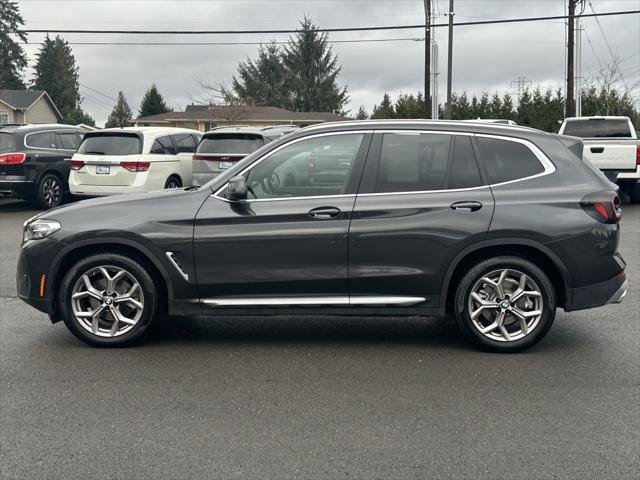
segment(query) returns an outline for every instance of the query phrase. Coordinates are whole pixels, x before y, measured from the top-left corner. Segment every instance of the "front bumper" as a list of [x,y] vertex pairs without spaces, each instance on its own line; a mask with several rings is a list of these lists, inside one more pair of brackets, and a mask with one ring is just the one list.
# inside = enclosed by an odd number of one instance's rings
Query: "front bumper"
[[593,308],[609,304],[621,303],[626,295],[629,285],[624,270],[614,277],[606,281],[578,288],[568,290],[567,295],[567,300],[565,308],[566,311],[572,311]]
[[8,197],[11,198],[29,198],[34,195],[35,185],[33,181],[25,179],[25,177],[19,177],[11,178],[7,176],[3,176],[0,180],[0,198]]
[[21,248],[16,275],[16,282],[18,297],[38,310],[51,315],[55,313],[55,289],[52,268],[55,260],[66,245],[50,238],[27,241]]

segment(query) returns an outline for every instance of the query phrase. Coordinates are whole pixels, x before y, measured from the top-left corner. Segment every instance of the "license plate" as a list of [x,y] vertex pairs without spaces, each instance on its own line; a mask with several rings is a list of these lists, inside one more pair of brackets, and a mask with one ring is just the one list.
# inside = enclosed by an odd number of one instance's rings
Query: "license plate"
[[219,168],[225,170],[223,169],[227,169],[233,166],[234,164],[234,162],[226,161],[219,161]]
[[96,174],[110,174],[110,166],[106,166],[98,165],[96,167]]

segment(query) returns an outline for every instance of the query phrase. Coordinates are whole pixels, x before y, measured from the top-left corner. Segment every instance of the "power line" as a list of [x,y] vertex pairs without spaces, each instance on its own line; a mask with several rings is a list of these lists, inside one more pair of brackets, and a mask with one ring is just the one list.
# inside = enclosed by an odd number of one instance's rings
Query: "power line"
[[102,96],[103,97],[104,97],[115,102],[117,99],[97,90],[83,84],[79,82],[79,85],[84,88]]
[[[69,34],[120,34],[143,35],[204,35],[237,34],[294,34],[303,31],[299,29],[239,30],[108,30],[82,29],[22,29],[20,30],[5,30],[0,33],[46,33]],[[414,24],[412,25],[372,26],[362,27],[346,27],[318,28],[313,31],[325,33],[338,32],[375,31],[392,30],[424,29],[428,26],[424,24]],[[453,23],[453,26],[465,26],[529,22],[568,19],[568,15],[533,17],[462,22]],[[639,14],[640,10],[607,12],[582,15],[581,18],[594,17],[617,16],[623,15]],[[435,23],[430,25],[431,28],[449,27],[449,23]]]

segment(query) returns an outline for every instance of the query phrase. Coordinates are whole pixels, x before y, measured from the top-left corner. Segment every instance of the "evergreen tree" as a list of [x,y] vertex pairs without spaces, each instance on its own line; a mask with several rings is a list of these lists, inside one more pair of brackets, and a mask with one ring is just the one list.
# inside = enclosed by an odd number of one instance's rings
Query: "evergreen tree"
[[313,111],[322,111],[338,113],[343,113],[343,108],[348,102],[347,88],[339,88],[336,80],[341,70],[337,59],[328,43],[328,34],[320,32],[310,19],[306,17],[301,23],[301,28],[288,42],[283,49],[282,60],[286,74],[287,91],[290,91],[290,108],[296,111],[308,112]]
[[393,104],[391,102],[390,97],[386,92],[380,105],[375,105],[371,117],[373,119],[389,119],[396,118],[396,116]]
[[499,117],[499,118],[511,120],[515,120],[515,115],[514,106],[512,98],[508,93],[503,96],[502,103],[501,111]]
[[[27,57],[22,48],[12,37],[11,35],[3,32],[10,31],[17,31],[25,23],[19,11],[19,6],[17,2],[10,0],[0,0],[0,89],[24,89],[25,85],[22,76],[22,71],[27,67]],[[25,34],[20,32],[15,34],[21,42],[26,42],[27,38]]]
[[424,99],[419,91],[417,98],[412,95],[403,94],[398,97],[395,104],[395,118],[407,119],[418,118],[423,118],[424,114]]
[[482,92],[477,108],[477,113],[476,111],[477,118],[484,119],[491,118],[490,102],[488,92]]
[[496,91],[491,98],[489,105],[489,117],[491,118],[500,119],[503,111],[502,100]]
[[83,124],[91,126],[95,126],[95,120],[89,115],[84,112],[80,107],[67,113],[65,117],[64,122],[68,124],[75,125]]
[[356,116],[356,120],[365,120],[369,118],[368,112],[365,109],[364,105],[361,105]]
[[35,67],[35,76],[32,87],[38,90],[45,90],[49,95],[63,116],[63,123],[73,124],[87,122],[75,122],[79,117],[87,121],[87,116],[82,111],[81,106],[82,98],[79,92],[79,69],[76,64],[70,46],[65,40],[58,36],[53,40],[47,35],[37,55],[37,61]]
[[172,111],[165,102],[163,97],[159,92],[155,84],[152,84],[148,90],[144,94],[139,110],[139,116],[144,117],[168,112]]
[[233,77],[233,89],[238,97],[246,104],[275,106],[285,108],[290,106],[290,94],[286,80],[286,74],[279,45],[274,41],[265,45],[260,45],[257,60],[248,58],[238,66],[238,78]]
[[452,92],[452,119],[457,120],[462,120],[469,119],[473,118],[471,111],[471,106],[466,91],[462,91],[464,92],[459,96]]
[[105,125],[105,128],[109,128],[118,127],[122,128],[127,126],[131,123],[132,117],[132,112],[121,90],[118,94],[117,101]]

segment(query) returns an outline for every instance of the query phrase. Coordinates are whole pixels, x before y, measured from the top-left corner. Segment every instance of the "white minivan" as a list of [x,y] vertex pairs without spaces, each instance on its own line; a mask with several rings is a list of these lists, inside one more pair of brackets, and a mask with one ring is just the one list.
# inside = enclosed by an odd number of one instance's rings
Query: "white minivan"
[[201,132],[189,129],[157,127],[129,127],[100,130],[86,134],[78,150],[70,160],[69,190],[73,195],[88,196],[102,196],[122,193],[147,192],[170,188],[178,188],[192,185],[192,157],[202,136]]

